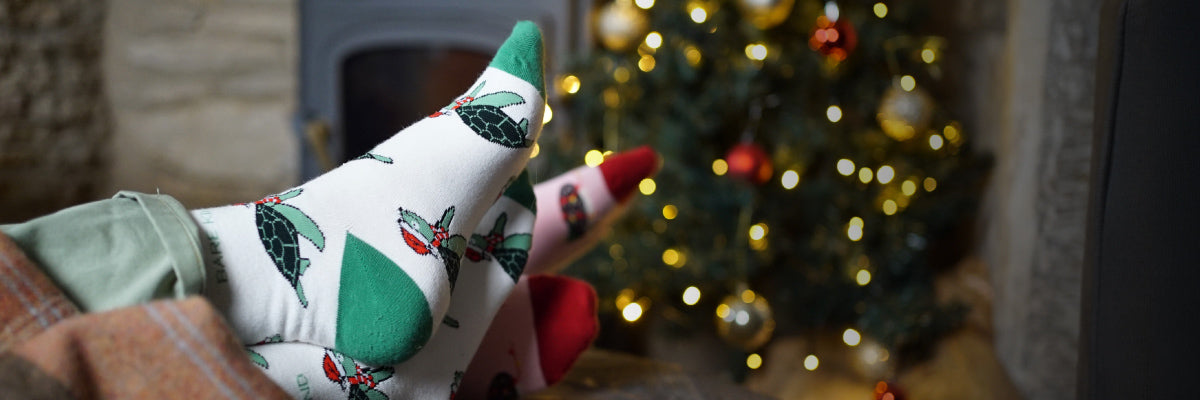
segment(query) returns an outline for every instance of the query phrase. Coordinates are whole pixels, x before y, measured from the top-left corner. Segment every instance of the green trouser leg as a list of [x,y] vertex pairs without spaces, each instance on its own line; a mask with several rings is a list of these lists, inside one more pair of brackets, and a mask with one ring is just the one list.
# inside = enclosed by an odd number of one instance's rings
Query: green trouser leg
[[110,199],[84,204],[18,224],[0,225],[0,231],[11,237],[33,262],[37,263],[56,284],[85,312],[101,311],[128,306],[160,298],[181,298],[202,293],[205,276],[198,228],[185,207],[169,196],[122,191]]

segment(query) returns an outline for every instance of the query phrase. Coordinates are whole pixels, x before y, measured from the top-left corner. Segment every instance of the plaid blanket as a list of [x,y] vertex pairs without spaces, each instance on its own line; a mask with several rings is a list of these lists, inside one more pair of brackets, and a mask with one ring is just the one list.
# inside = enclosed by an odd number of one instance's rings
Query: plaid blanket
[[218,313],[203,298],[195,297],[178,301],[161,301],[95,314],[82,314],[64,295],[22,252],[8,237],[0,233],[0,392],[4,397],[33,399],[186,398],[192,399],[223,398],[263,399],[287,398],[286,394],[250,363],[249,359]]

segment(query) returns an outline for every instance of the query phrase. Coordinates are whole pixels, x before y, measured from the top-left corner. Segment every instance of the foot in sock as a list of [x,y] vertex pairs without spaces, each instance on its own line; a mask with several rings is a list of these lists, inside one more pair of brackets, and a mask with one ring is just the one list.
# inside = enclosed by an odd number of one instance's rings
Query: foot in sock
[[460,385],[465,369],[497,310],[508,296],[525,266],[534,222],[534,203],[533,191],[526,174],[522,174],[486,214],[483,221],[469,240],[469,256],[462,264],[462,274],[448,310],[437,333],[419,353],[401,364],[391,365],[365,363],[334,350],[303,343],[278,343],[273,339],[248,347],[249,354],[268,376],[294,396],[306,398],[355,398],[356,393],[377,399],[387,397],[412,398],[452,398]]
[[519,282],[501,308],[466,370],[460,390],[464,399],[514,399],[552,385],[563,378],[579,356],[590,344],[597,332],[596,306],[597,302],[594,288],[582,281],[562,276],[526,275]]
[[[499,291],[470,298],[465,293],[484,293],[473,289],[470,274],[465,276],[452,302],[447,323],[460,326],[455,329],[444,326],[423,351],[404,365],[383,367],[359,363],[320,347],[294,343],[250,347],[251,356],[265,367],[269,358],[271,367],[263,370],[296,397],[316,392],[334,397],[351,389],[334,378],[312,380],[313,376],[321,376],[320,361],[327,355],[339,365],[356,365],[367,376],[401,375],[404,379],[369,387],[384,394],[410,396],[416,393],[441,396],[458,388],[482,394],[496,379],[496,390],[518,390],[528,393],[557,381],[595,336],[595,293],[581,281],[568,281],[564,289],[552,290],[558,280],[546,278],[535,279],[541,288],[532,299],[526,278],[497,312]],[[543,213],[560,224],[537,224],[533,235],[535,242],[547,246],[573,246],[565,251],[544,251],[537,261],[555,265],[565,265],[568,260],[554,259],[579,253],[594,242],[613,220],[610,214],[617,212],[615,198],[625,202],[636,185],[653,171],[654,153],[645,148],[609,157],[604,168],[582,167],[540,184],[534,189]],[[487,216],[470,240],[473,244],[466,252],[464,271],[472,271],[472,263],[494,255],[497,262],[475,282],[490,282],[489,287],[511,283],[518,263],[499,264],[499,260],[522,260],[525,254],[518,250],[524,237],[518,234],[499,235]],[[567,239],[569,230],[561,227],[564,216],[559,201],[562,187],[568,183],[578,192],[590,196],[576,202],[592,205],[587,215],[594,217],[584,226],[587,232],[574,239]],[[530,315],[540,315],[545,328],[560,320],[570,329],[538,336]],[[482,346],[475,352],[483,333],[477,327],[491,321],[486,340],[503,344]],[[521,200],[518,190],[510,190],[505,196]],[[551,306],[566,318],[549,317]],[[539,268],[531,255],[527,271]],[[475,376],[473,389],[461,378]],[[306,376],[302,385],[297,382],[298,376]],[[465,369],[472,353],[471,369]],[[329,372],[328,376],[345,376]],[[517,365],[529,369],[519,371]],[[537,230],[557,227],[549,231]]]
[[536,222],[534,244],[531,250],[528,274],[551,274],[557,272],[591,248],[603,235],[607,228],[623,211],[622,207],[629,199],[640,182],[657,172],[659,162],[656,153],[648,147],[644,146],[612,155],[597,167],[582,166],[537,185],[535,191],[541,213]]
[[469,236],[510,181],[523,169],[540,129],[544,101],[541,34],[531,22],[518,23],[471,91],[439,112],[400,131],[367,154],[294,189],[255,202],[193,211],[206,243],[208,267],[205,294],[222,311],[245,344],[277,335],[284,341],[304,342],[331,349],[371,365],[394,365],[413,356],[431,337],[448,309]]

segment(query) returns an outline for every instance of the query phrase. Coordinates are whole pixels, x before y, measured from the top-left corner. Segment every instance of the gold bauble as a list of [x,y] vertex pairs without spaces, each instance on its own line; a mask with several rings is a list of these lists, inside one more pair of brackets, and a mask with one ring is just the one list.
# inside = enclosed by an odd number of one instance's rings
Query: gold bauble
[[785,21],[790,14],[794,4],[794,0],[738,0],[737,4],[744,16],[748,18],[753,25],[760,29],[767,29],[775,26]]
[[766,300],[761,296],[748,289],[741,292],[724,298],[717,308],[716,326],[718,335],[725,341],[746,351],[754,351],[767,342],[771,337],[775,328],[775,321],[771,310]]
[[594,32],[604,47],[613,51],[623,51],[642,41],[648,30],[648,20],[644,13],[630,0],[617,0],[599,8],[593,16],[593,22]]
[[919,132],[924,132],[929,126],[933,108],[933,102],[930,96],[918,86],[907,91],[897,84],[889,88],[882,97],[877,116],[878,121],[883,132],[897,141],[904,141],[910,139]]

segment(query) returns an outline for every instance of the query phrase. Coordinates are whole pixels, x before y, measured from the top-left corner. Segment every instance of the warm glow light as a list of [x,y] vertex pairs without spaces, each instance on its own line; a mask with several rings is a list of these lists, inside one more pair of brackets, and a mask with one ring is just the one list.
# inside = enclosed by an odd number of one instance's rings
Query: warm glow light
[[922,50],[921,55],[922,61],[928,64],[933,63],[936,59],[936,53],[931,49],[927,48]]
[[944,143],[943,139],[941,135],[934,134],[929,137],[929,143],[930,147],[934,150],[938,150],[942,148]]
[[924,180],[923,185],[924,189],[928,192],[931,192],[935,190],[937,186],[937,182],[934,178],[930,177],[929,177]]
[[667,219],[667,220],[671,220],[675,219],[678,213],[677,207],[673,205],[669,204],[663,207],[662,211],[663,217]]
[[761,61],[765,59],[768,53],[768,50],[766,46],[762,44],[755,43],[746,46],[745,53],[748,58],[752,60]]
[[749,317],[749,312],[744,310],[739,310],[735,318],[735,324],[743,326],[748,325],[750,316]]
[[604,159],[603,153],[598,150],[593,149],[587,152],[584,158],[585,164],[591,167],[595,167],[602,163]]
[[690,286],[684,290],[682,297],[683,302],[688,305],[693,305],[697,304],[701,296],[701,292],[696,286]]
[[841,175],[846,176],[850,176],[855,170],[855,164],[851,160],[845,159],[840,159],[837,163],[837,170]]
[[656,66],[656,62],[654,57],[650,55],[644,55],[639,59],[638,63],[638,67],[641,71],[645,72],[649,72],[653,70]]
[[864,222],[862,218],[855,216],[857,217],[852,217],[849,222],[850,227],[851,226],[855,226],[862,227],[864,226]]
[[844,331],[842,336],[844,343],[850,346],[857,346],[861,341],[861,335],[855,329],[849,328]]
[[884,3],[881,2],[874,4],[873,8],[874,14],[879,18],[885,18],[888,12],[888,7]]
[[756,369],[760,368],[762,364],[762,360],[761,356],[756,353],[751,353],[747,358],[746,365],[751,369]]
[[741,300],[745,303],[753,303],[756,298],[756,293],[749,289],[745,289],[740,293]]
[[857,272],[856,277],[856,281],[858,285],[863,286],[869,284],[871,280],[871,276],[870,272],[864,269],[862,269]]
[[539,154],[540,152],[540,148],[539,144],[535,142],[532,147],[530,158],[536,158]]
[[691,19],[697,24],[702,23],[706,21],[708,17],[707,12],[702,6],[698,5],[693,5],[690,14]]
[[894,200],[888,199],[883,202],[881,207],[883,212],[887,215],[894,215],[898,210],[898,205]]
[[603,99],[606,106],[610,108],[614,108],[620,105],[620,95],[616,88],[611,88],[611,87],[604,90],[602,94]]
[[909,179],[902,183],[901,189],[904,195],[908,196],[912,196],[916,191],[916,186],[915,182],[911,179]]
[[767,226],[763,223],[759,223],[750,227],[748,232],[750,239],[755,240],[762,240],[765,236],[767,232]]
[[832,105],[827,108],[826,115],[829,121],[834,123],[839,122],[843,115],[841,108],[836,105]]
[[573,75],[567,75],[561,79],[561,86],[567,93],[572,94],[577,93],[581,86],[581,82],[577,76]]
[[862,167],[859,171],[858,175],[861,182],[864,183],[869,183],[873,178],[873,173],[871,169],[866,167]]
[[804,368],[809,371],[813,371],[818,368],[819,364],[819,359],[815,355],[811,355],[806,356],[804,360]]
[[782,174],[781,178],[781,182],[782,186],[786,189],[794,189],[798,185],[799,181],[799,175],[797,171],[793,170],[787,170]]
[[916,83],[915,79],[910,75],[903,75],[900,80],[901,88],[905,91],[911,91],[915,89]]
[[636,302],[632,302],[624,306],[622,310],[622,315],[624,319],[630,322],[634,322],[639,319],[642,315],[643,311],[642,307]]
[[716,309],[716,313],[717,317],[727,321],[730,320],[730,311],[731,311],[729,306],[725,304],[719,304]]
[[616,67],[613,72],[613,77],[615,81],[619,83],[623,83],[627,82],[630,78],[630,72],[628,68],[622,67]]
[[653,7],[655,3],[655,0],[635,0],[635,3],[639,8],[644,9],[649,9]]
[[655,180],[648,178],[642,180],[639,184],[639,190],[642,194],[646,195],[650,195],[654,193],[656,189],[656,185]]
[[847,235],[850,240],[854,241],[858,241],[862,238],[863,234],[863,228],[860,226],[856,226],[852,225],[847,227]]
[[633,290],[629,288],[627,288],[620,291],[615,299],[615,303],[617,308],[622,309],[634,301],[635,294]]
[[840,10],[835,1],[827,1],[824,6],[824,12],[830,21],[836,22],[840,17]]
[[699,49],[692,45],[688,45],[685,49],[685,56],[689,64],[694,67],[698,66],[702,60],[702,54]]
[[951,124],[952,125],[946,125],[943,130],[944,137],[953,143],[956,143],[959,139],[959,132],[958,128]]
[[645,41],[646,45],[651,48],[657,49],[661,46],[663,38],[661,34],[657,31],[653,31],[646,35]]
[[726,161],[722,159],[715,159],[712,164],[712,169],[715,175],[722,176],[726,174],[728,170],[728,165]]
[[885,165],[879,168],[876,173],[876,177],[879,183],[883,184],[887,184],[893,180],[895,175],[894,170],[891,166]]
[[678,251],[674,249],[668,249],[663,252],[662,257],[663,263],[671,266],[675,266],[679,261],[680,255]]
[[544,114],[542,124],[544,125],[550,122],[553,118],[553,111],[547,102],[544,107]]

